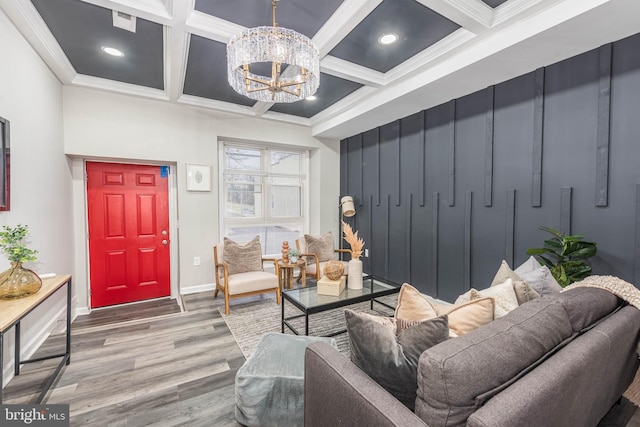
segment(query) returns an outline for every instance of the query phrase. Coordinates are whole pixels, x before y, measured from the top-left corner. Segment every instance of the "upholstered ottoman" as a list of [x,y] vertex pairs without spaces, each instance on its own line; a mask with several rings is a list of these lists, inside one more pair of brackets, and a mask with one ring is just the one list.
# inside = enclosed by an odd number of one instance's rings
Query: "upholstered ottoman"
[[258,426],[262,427],[277,426],[304,426],[304,353],[308,344],[318,341],[325,341],[336,347],[335,339],[328,338],[288,335],[277,333],[266,333],[261,339],[254,352],[236,373],[235,390],[236,404],[235,417],[238,422],[246,426]]

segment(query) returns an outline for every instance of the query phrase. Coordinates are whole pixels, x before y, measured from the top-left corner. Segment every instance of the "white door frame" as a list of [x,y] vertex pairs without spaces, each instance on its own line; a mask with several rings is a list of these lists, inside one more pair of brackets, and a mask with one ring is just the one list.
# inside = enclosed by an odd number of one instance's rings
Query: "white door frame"
[[170,257],[170,263],[171,275],[170,279],[171,299],[179,296],[179,270],[178,221],[177,214],[178,210],[177,189],[177,168],[175,163],[164,163],[137,161],[122,159],[84,158],[71,158],[72,186],[73,226],[74,233],[73,237],[74,257],[73,286],[76,298],[76,313],[80,315],[87,314],[91,312],[88,229],[88,220],[86,182],[86,162],[104,162],[161,166],[169,166],[168,194],[169,202],[169,224],[171,240]]

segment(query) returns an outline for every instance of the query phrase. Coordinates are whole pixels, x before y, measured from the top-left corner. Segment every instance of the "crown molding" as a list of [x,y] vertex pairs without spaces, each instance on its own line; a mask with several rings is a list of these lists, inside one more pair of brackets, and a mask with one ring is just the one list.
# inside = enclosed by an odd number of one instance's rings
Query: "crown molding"
[[477,37],[475,34],[463,28],[461,28],[423,51],[415,55],[411,58],[384,74],[384,81],[385,85],[389,84],[433,63],[437,59],[451,54],[457,49],[465,45],[471,40]]
[[310,119],[285,114],[267,111],[264,115],[258,116],[254,112],[253,107],[243,106],[231,103],[197,97],[189,95],[182,95],[177,101],[178,104],[206,109],[207,110],[215,110],[224,113],[253,117],[257,119],[266,119],[309,127],[310,123]]
[[438,0],[416,0],[416,1],[472,32],[478,34],[487,31],[492,25],[494,18],[494,10],[480,0],[450,0],[446,1]]
[[558,2],[554,0],[510,0],[495,9],[493,25],[495,27],[503,24],[513,19],[517,19],[527,12],[529,14],[535,10],[538,10],[542,7],[554,4]]
[[78,74],[72,81],[72,85],[120,93],[123,94],[152,99],[167,101],[169,100],[169,96],[165,91],[153,88],[144,87],[142,86],[105,79],[92,76]]
[[0,0],[0,5],[30,44],[43,59],[59,80],[64,84],[70,84],[77,74],[75,70],[43,20],[33,5],[29,0]]
[[[108,9],[126,13],[139,18],[165,25],[171,25],[172,21],[172,17],[166,4],[161,0],[81,0],[81,1]],[[177,0],[172,1],[177,4]]]
[[176,102],[180,104],[203,108],[223,112],[242,115],[245,116],[256,116],[252,108],[252,107],[221,101],[198,97],[190,95],[183,95],[178,98]]
[[364,103],[371,95],[377,92],[377,89],[369,86],[365,86],[348,95],[324,110],[311,117],[310,122],[313,127],[342,114],[359,105]]
[[311,128],[311,120],[307,118],[277,112],[271,111],[267,111],[261,118],[277,121],[284,123],[293,124]]

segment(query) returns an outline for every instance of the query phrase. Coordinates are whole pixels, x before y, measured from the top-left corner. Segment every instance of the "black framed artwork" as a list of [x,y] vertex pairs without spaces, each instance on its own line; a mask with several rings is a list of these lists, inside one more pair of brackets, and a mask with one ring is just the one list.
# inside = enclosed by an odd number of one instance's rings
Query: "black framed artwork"
[[0,117],[0,194],[0,211],[8,211],[10,207],[10,124],[9,120]]

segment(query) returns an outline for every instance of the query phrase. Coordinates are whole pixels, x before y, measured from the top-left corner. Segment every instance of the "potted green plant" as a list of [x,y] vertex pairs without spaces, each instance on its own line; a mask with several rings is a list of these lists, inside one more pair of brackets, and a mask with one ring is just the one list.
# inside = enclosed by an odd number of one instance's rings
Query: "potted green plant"
[[13,298],[21,298],[38,292],[42,286],[42,282],[39,276],[34,272],[23,267],[23,262],[35,261],[38,252],[27,247],[24,241],[29,232],[28,227],[19,224],[15,227],[3,226],[0,232],[0,249],[4,252],[11,264],[9,269],[0,274],[0,298],[6,299]]
[[550,269],[553,276],[562,287],[583,279],[591,274],[592,268],[583,261],[594,256],[598,253],[596,243],[582,240],[584,236],[579,234],[573,235],[567,235],[549,227],[541,226],[540,229],[553,234],[552,238],[544,241],[544,246],[541,248],[531,248],[527,250],[527,254],[535,256],[537,260]]
[[289,247],[288,252],[290,263],[294,264],[298,262],[299,256],[300,258],[301,253],[298,249],[294,248],[290,248]]

